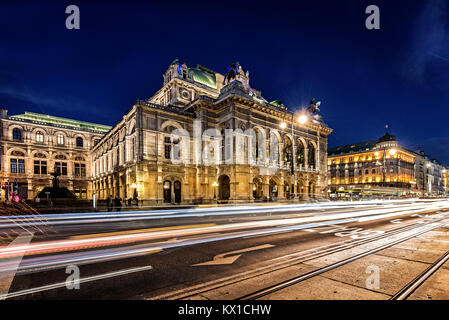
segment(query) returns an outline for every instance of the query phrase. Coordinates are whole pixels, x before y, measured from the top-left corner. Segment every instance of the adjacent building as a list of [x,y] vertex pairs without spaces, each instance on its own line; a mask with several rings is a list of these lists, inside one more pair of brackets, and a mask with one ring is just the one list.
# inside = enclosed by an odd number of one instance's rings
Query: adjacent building
[[328,164],[329,176],[328,183],[330,188],[329,193],[330,197],[367,197],[398,196],[407,196],[416,195],[418,191],[415,175],[415,162],[416,154],[399,144],[395,136],[386,133],[385,135],[376,140],[328,149]]
[[[46,186],[51,185],[51,175],[57,167],[61,171],[60,184],[74,192],[76,196],[82,199],[90,199],[92,195],[92,189],[90,180],[91,174],[91,150],[94,144],[98,142],[110,128],[109,126],[97,124],[29,112],[23,114],[8,116],[7,111],[3,108],[0,112],[0,130],[1,166],[0,170],[1,180],[4,183],[17,181],[19,196],[26,199],[32,199]],[[2,196],[3,200],[5,196],[4,190]]]
[[408,196],[437,196],[445,193],[447,184],[447,169],[436,160],[431,158],[422,151],[415,151],[402,146],[393,135],[388,133],[376,140],[337,147],[328,149],[329,196],[333,198]]

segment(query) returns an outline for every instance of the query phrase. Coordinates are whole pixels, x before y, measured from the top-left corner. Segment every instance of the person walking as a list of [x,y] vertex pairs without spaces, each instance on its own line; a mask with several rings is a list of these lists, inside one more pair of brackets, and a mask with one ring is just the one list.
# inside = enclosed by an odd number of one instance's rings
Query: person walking
[[108,212],[112,211],[112,199],[110,195],[109,194],[106,200],[107,204],[107,210]]
[[118,197],[115,199],[117,199],[116,208],[117,211],[121,211],[122,205],[122,201],[121,203],[122,199]]

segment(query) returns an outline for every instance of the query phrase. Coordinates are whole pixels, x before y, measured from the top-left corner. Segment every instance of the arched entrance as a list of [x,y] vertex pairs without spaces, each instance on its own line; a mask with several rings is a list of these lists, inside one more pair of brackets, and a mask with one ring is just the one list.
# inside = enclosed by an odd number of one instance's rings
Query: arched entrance
[[171,191],[172,193],[171,181],[166,180],[163,184],[163,189],[164,203],[171,203]]
[[305,193],[304,186],[304,181],[300,180],[299,180],[297,184],[297,191],[299,199],[303,199],[304,197],[304,191]]
[[219,187],[218,196],[219,200],[229,200],[230,198],[230,178],[226,175],[224,175],[219,178]]
[[262,198],[263,196],[263,187],[262,180],[259,178],[254,178],[253,181],[253,198],[257,200]]
[[269,192],[270,200],[274,201],[275,200],[277,199],[278,195],[278,186],[276,182],[272,179],[270,179],[269,184]]
[[288,181],[285,181],[284,184],[284,191],[285,199],[290,199],[291,197],[291,193],[290,186]]
[[177,181],[174,182],[174,189],[175,203],[181,203],[181,182],[177,180]]
[[310,181],[308,189],[308,193],[310,198],[315,198],[315,185],[312,181],[311,183]]

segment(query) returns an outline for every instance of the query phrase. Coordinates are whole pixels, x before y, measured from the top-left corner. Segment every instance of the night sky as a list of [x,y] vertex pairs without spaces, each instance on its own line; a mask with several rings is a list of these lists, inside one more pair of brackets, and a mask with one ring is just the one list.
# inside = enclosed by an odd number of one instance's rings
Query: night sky
[[[238,61],[250,74],[250,84],[269,101],[279,99],[292,110],[302,108],[313,96],[322,101],[321,112],[324,120],[334,130],[329,139],[329,147],[375,139],[384,134],[385,123],[404,145],[415,149],[420,145],[428,154],[449,165],[449,135],[447,131],[449,98],[449,53],[448,2],[439,0],[403,1],[358,1],[354,0],[269,2],[257,1],[152,2],[136,1],[75,1],[47,2],[2,1],[0,5],[0,106],[9,110],[9,115],[29,111],[112,125],[118,121],[137,99],[147,99],[162,86],[162,75],[170,63],[177,57],[193,66],[200,64],[221,73],[231,61]],[[65,8],[71,4],[79,5],[81,13],[81,30],[67,30]],[[366,30],[365,25],[365,9],[370,3],[380,7],[380,30]]]

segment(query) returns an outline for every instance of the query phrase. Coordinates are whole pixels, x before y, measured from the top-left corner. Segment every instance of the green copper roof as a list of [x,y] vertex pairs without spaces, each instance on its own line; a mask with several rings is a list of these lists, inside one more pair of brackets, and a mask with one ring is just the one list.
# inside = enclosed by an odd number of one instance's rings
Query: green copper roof
[[212,88],[216,89],[217,87],[216,80],[216,76],[210,72],[207,72],[202,70],[197,67],[198,68],[190,68],[188,72],[193,71],[193,80],[200,83]]
[[25,114],[17,115],[10,116],[9,118],[13,119],[17,119],[35,121],[60,125],[68,126],[81,129],[100,131],[105,132],[109,131],[112,127],[110,126],[81,121],[58,117],[30,112],[25,112]]
[[278,100],[275,100],[269,103],[275,106],[279,107],[283,104],[282,101]]

